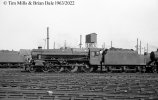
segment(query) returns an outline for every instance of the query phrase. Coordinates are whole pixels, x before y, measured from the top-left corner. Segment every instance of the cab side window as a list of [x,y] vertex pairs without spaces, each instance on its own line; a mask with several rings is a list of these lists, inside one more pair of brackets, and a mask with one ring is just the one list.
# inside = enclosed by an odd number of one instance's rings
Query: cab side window
[[100,54],[99,50],[98,52],[97,50],[95,53],[95,56],[99,56]]
[[95,52],[91,52],[91,56],[99,56],[100,54],[100,52],[98,51],[93,51]]

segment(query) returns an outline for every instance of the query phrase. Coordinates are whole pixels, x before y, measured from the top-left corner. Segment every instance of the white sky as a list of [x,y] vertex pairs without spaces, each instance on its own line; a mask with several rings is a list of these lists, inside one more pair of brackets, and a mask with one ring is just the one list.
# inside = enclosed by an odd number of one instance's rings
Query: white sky
[[[49,26],[50,30],[50,48],[53,48],[54,42],[56,43],[56,48],[64,46],[64,42],[66,39],[67,46],[72,47],[79,47],[79,39],[81,34],[83,43],[85,42],[85,35],[91,33],[97,33],[98,47],[101,47],[104,42],[106,47],[109,48],[110,44],[110,41],[113,41],[113,47],[124,48],[135,49],[136,41],[138,37],[142,42],[142,47],[146,47],[147,41],[149,44],[149,50],[155,50],[158,46],[158,0],[75,0],[75,6],[59,6],[55,5],[49,6],[37,6],[21,5],[23,6],[17,5],[5,5],[2,3],[6,0],[1,0],[0,3],[0,49],[16,50],[23,49],[30,49],[37,48],[39,45],[44,46],[45,42],[44,40],[46,37],[46,27]],[[36,0],[39,1],[47,1],[45,0]],[[85,47],[85,45],[82,46]]]

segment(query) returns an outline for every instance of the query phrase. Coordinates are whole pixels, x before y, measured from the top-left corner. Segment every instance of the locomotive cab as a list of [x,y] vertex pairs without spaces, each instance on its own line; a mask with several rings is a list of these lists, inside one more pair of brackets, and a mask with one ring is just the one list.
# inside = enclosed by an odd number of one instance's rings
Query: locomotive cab
[[99,48],[90,48],[90,65],[98,65],[96,66],[100,65],[100,62],[102,58],[103,49]]

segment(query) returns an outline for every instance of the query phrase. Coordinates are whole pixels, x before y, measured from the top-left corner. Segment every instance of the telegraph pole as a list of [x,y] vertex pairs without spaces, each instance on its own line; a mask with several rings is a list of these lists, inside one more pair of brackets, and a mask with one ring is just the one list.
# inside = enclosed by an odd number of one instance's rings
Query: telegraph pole
[[141,54],[141,40],[140,42],[140,56]]
[[82,46],[82,35],[80,35],[80,44],[79,45],[81,50]]
[[66,45],[66,40],[65,40],[64,44],[65,50],[67,48]]
[[105,41],[103,44],[103,48],[105,49]]
[[136,49],[138,54],[138,37],[137,39],[137,44]]
[[111,49],[112,47],[112,40],[111,42]]
[[55,48],[55,41],[54,43],[54,50]]
[[144,46],[144,54],[146,52],[146,48]]
[[47,49],[49,49],[49,27],[47,27]]
[[148,42],[147,44],[147,54],[148,52]]

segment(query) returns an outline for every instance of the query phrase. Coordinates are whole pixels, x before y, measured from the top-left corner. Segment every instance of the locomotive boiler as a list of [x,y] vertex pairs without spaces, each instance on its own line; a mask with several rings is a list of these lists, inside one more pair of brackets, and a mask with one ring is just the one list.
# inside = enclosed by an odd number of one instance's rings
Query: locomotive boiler
[[[33,49],[31,53],[32,59],[30,62],[30,64],[25,67],[28,67],[24,69],[31,71],[29,72],[33,72],[39,69],[40,69],[45,72],[51,71],[58,72],[66,71],[71,72],[77,72],[75,71],[81,70],[85,72],[87,72],[91,70],[89,64],[89,58],[88,49]],[[42,63],[43,61],[43,64],[36,66],[37,60],[39,64],[39,59]]]

